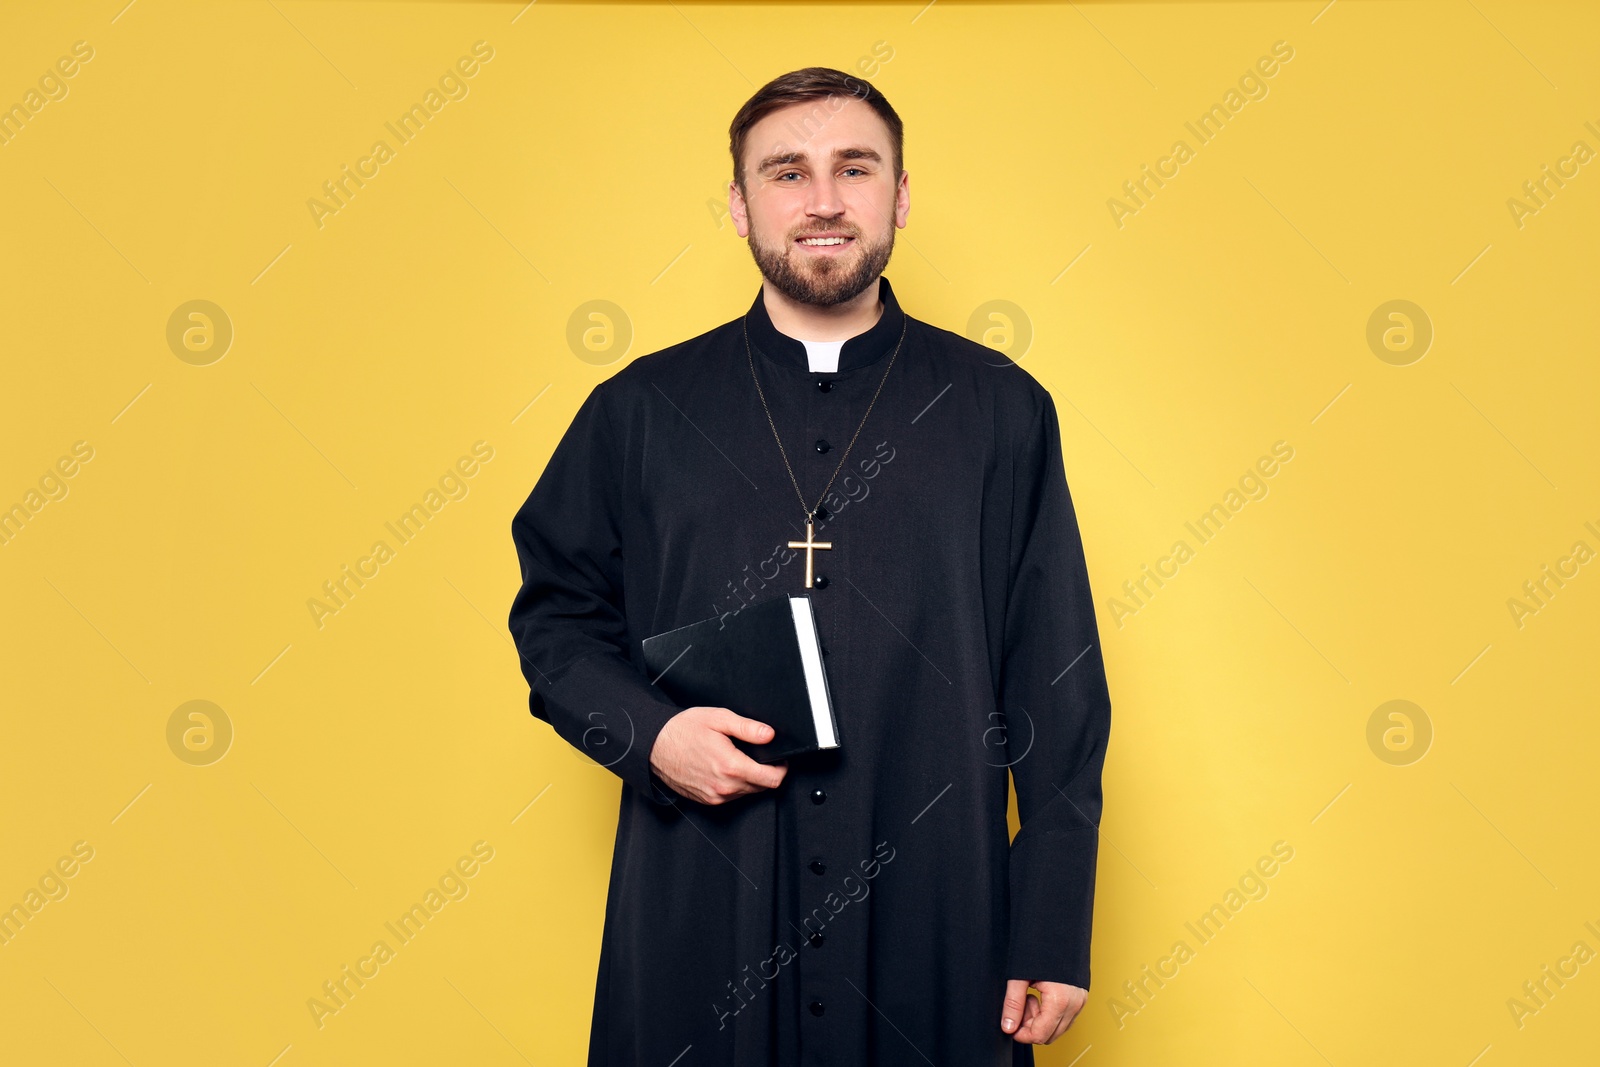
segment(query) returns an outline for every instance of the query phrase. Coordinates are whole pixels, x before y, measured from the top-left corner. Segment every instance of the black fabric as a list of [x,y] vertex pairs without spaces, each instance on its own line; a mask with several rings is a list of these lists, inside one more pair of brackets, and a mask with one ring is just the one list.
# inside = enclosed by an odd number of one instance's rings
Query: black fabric
[[[844,748],[791,758],[784,784],[722,805],[701,805],[670,790],[649,767],[649,749],[677,709],[643,674],[642,638],[804,587],[804,556],[784,543],[804,537],[804,517],[752,381],[739,319],[632,362],[590,391],[511,526],[524,580],[509,615],[535,717],[621,778],[622,793],[592,1021],[590,1067],[920,1064],[956,1067],[1033,1063],[1032,1050],[998,1029],[1007,978],[1090,985],[1090,933],[1110,703],[1081,542],[1064,470],[1053,398],[1029,373],[989,349],[904,314],[884,277],[878,323],[844,344],[837,374],[809,372],[803,344],[773,328],[759,290],[748,314],[755,366],[808,506],[822,493],[906,326],[903,347],[827,501],[812,595]],[[1015,779],[1021,831],[1008,841],[1007,768]]]

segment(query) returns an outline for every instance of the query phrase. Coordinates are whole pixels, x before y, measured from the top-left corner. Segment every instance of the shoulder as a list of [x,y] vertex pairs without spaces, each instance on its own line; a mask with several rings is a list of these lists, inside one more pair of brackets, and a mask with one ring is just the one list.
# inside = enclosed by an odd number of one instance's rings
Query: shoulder
[[595,387],[608,401],[621,406],[646,395],[658,388],[670,395],[679,395],[679,387],[692,384],[698,376],[701,380],[718,355],[724,356],[735,346],[742,346],[741,319],[735,318],[693,337],[634,358]]
[[993,413],[997,430],[1009,429],[1026,436],[1053,407],[1052,394],[1025,367],[997,350],[958,334],[913,317],[911,321],[928,359],[944,364],[940,369],[949,375],[951,381],[962,386],[978,405],[988,407]]

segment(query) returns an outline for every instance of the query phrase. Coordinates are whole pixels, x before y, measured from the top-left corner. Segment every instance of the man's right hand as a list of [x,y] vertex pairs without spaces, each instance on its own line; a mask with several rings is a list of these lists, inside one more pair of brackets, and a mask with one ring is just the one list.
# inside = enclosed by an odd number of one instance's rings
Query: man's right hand
[[721,707],[696,706],[684,710],[672,717],[657,735],[650,757],[651,768],[677,793],[704,804],[717,805],[758,790],[777,788],[787,773],[786,761],[770,765],[758,763],[732,743],[732,736],[753,744],[769,742],[775,734],[770,726]]

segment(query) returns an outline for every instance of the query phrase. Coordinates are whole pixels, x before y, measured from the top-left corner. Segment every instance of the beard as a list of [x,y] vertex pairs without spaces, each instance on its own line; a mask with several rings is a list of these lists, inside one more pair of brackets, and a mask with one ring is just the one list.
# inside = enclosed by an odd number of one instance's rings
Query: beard
[[873,242],[858,231],[850,235],[854,238],[850,250],[842,256],[815,256],[799,251],[790,240],[780,246],[765,243],[752,228],[748,242],[751,253],[763,277],[789,298],[801,303],[822,307],[834,306],[856,297],[877,279],[889,262],[894,244],[894,226],[890,225],[883,241]]

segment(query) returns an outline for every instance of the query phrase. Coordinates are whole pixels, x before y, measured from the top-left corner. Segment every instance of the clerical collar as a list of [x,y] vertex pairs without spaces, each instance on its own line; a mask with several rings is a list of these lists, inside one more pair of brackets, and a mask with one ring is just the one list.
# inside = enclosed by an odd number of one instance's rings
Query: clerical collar
[[[887,276],[879,275],[879,298],[884,306],[878,320],[871,328],[846,340],[840,350],[837,373],[818,377],[837,378],[873,364],[889,354],[900,340],[905,318]],[[747,314],[746,320],[751,344],[764,356],[776,363],[810,373],[810,363],[804,343],[777,330],[771,321],[766,309],[762,290],[758,287],[756,297]]]

